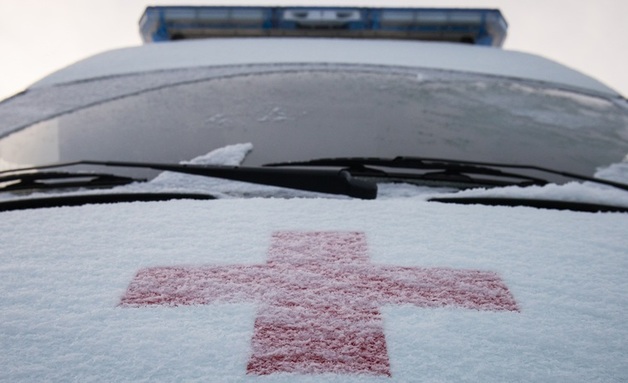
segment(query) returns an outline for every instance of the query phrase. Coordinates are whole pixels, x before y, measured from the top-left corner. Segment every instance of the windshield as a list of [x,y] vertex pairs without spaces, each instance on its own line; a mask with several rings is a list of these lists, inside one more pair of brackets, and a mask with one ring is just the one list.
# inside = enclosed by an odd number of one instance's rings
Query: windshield
[[[7,167],[36,165],[85,159],[174,162],[187,160],[227,145],[250,142],[254,148],[243,164],[250,165],[333,157],[374,157],[419,156],[539,165],[590,175],[598,167],[622,161],[628,152],[628,111],[620,102],[549,87],[541,84],[494,77],[425,70],[360,66],[291,65],[287,66],[258,66],[177,71],[98,80],[31,91],[23,97],[49,98],[51,118],[45,118],[4,137],[0,142],[0,163]],[[54,91],[60,94],[74,94],[73,99],[54,98]],[[159,84],[152,80],[162,77]]]

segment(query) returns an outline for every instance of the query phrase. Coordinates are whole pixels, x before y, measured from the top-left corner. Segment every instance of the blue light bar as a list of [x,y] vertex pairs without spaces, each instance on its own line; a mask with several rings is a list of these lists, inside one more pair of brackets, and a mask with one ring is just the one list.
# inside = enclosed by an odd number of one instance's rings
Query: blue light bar
[[499,10],[491,9],[402,8],[359,8],[337,7],[239,7],[217,6],[158,6],[147,8],[140,20],[140,33],[145,43],[186,39],[220,37],[334,37],[371,39],[375,38],[459,42],[479,45],[501,47],[505,39],[507,31],[507,23]]

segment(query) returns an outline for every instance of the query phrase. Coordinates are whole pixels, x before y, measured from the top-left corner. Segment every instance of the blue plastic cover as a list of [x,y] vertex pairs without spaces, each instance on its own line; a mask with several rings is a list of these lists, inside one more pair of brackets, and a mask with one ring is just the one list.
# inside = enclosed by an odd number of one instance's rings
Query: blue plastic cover
[[400,39],[457,42],[479,45],[501,47],[505,39],[507,31],[507,23],[499,10],[493,9],[401,8],[300,7],[237,7],[215,6],[159,6],[147,8],[140,21],[140,33],[145,43],[197,38],[224,37],[323,37]]

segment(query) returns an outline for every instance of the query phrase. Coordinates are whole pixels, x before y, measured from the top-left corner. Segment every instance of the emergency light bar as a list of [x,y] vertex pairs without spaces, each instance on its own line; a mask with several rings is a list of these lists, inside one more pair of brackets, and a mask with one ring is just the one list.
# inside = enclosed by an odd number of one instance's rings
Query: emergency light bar
[[220,37],[325,37],[401,39],[468,43],[478,45],[501,47],[506,36],[507,24],[500,11],[495,9],[396,8],[301,7],[239,7],[217,6],[156,6],[147,7],[140,20],[140,33],[145,43],[186,39]]

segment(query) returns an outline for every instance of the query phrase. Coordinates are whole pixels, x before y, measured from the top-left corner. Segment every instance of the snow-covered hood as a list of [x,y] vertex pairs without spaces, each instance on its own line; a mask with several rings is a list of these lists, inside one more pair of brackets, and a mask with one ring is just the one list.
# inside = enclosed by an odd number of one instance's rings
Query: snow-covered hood
[[624,214],[593,214],[523,208],[445,205],[412,199],[358,200],[255,198],[98,205],[6,212],[1,214],[0,237],[2,261],[0,284],[3,380],[12,381],[275,381],[297,382],[464,381],[625,381],[628,377],[625,359],[628,350],[626,232],[628,217]]

